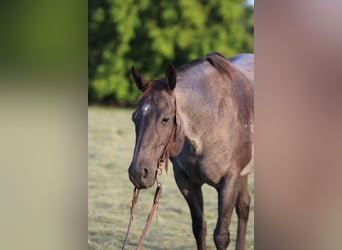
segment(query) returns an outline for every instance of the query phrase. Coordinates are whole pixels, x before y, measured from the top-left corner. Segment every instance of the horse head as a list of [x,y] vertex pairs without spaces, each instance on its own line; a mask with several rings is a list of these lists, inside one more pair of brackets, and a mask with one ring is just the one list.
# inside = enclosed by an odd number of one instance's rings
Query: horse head
[[128,170],[130,179],[136,188],[149,188],[154,184],[161,160],[167,165],[168,158],[178,155],[182,149],[184,141],[184,132],[182,122],[177,112],[176,98],[174,90],[176,86],[176,70],[171,64],[167,69],[165,78],[158,79],[150,82],[145,80],[143,76],[132,66],[132,75],[136,85],[142,93],[138,101],[136,109],[132,116],[135,127],[136,138],[133,158]]

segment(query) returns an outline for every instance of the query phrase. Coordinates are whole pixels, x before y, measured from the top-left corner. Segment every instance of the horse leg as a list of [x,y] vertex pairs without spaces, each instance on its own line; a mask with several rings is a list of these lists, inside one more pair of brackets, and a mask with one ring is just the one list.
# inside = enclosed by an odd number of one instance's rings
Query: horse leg
[[241,179],[241,184],[240,189],[237,200],[236,207],[236,211],[238,218],[238,228],[237,233],[236,250],[244,250],[245,248],[245,240],[247,224],[249,214],[250,200],[250,196],[248,192],[247,185],[247,176],[242,176]]
[[201,185],[194,185],[185,174],[180,169],[174,168],[176,182],[179,189],[187,202],[190,209],[192,220],[192,225],[193,233],[195,237],[198,250],[202,250],[206,249],[206,223],[204,219],[203,198],[201,187]]
[[229,244],[230,240],[230,234],[229,227],[231,219],[232,214],[236,203],[238,194],[240,187],[240,176],[238,171],[231,171],[222,181],[217,189],[218,193],[218,218],[215,230],[214,231],[214,240],[217,250],[223,250],[227,248]]

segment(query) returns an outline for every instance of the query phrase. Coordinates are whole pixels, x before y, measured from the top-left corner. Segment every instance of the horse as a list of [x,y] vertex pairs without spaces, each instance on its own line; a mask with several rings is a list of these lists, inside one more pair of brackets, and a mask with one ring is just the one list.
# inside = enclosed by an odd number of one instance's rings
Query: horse
[[131,117],[135,126],[136,138],[132,161],[128,169],[129,179],[137,189],[149,188],[155,183],[157,174],[164,165],[167,171],[167,164],[168,158],[172,162],[175,180],[178,187],[187,202],[191,213],[193,234],[196,240],[197,249],[206,249],[206,233],[207,229],[204,217],[202,185],[207,184],[212,186],[218,191],[218,215],[217,222],[214,232],[214,240],[217,250],[226,249],[230,241],[230,235],[229,224],[235,207],[238,218],[236,250],[245,249],[245,238],[250,202],[250,197],[247,187],[247,175],[253,172],[254,146],[254,54],[240,54],[230,58],[226,58],[217,52],[211,52],[203,58],[196,59],[176,69],[170,64],[166,70],[165,77],[150,81],[145,80],[142,74],[132,65],[131,72],[136,86],[142,93],[137,102],[137,106]]

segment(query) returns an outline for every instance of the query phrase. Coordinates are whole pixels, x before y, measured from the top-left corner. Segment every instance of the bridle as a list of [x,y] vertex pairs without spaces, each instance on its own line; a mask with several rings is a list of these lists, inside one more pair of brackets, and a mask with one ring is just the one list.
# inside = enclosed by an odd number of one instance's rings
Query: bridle
[[[168,140],[165,146],[162,154],[158,161],[157,169],[155,175],[155,182],[157,185],[154,198],[153,203],[144,228],[137,246],[136,250],[140,250],[144,239],[153,216],[154,212],[158,205],[159,200],[162,190],[162,184],[159,182],[157,177],[162,174],[163,168],[168,174],[168,160],[170,156],[170,149],[172,145],[176,140],[177,136],[177,132],[179,128],[180,124],[177,120],[177,116],[178,116],[177,112],[176,99],[175,101],[175,111],[173,123],[170,135]],[[130,204],[130,218],[127,230],[123,244],[122,250],[124,250],[127,242],[128,235],[130,230],[131,224],[133,221],[133,213],[136,202],[137,204],[140,188],[134,187],[133,197]]]
[[178,121],[177,120],[177,111],[176,100],[175,103],[175,112],[174,117],[173,124],[169,138],[167,143],[164,148],[163,153],[158,161],[157,174],[156,176],[161,174],[165,164],[165,170],[167,174],[168,172],[168,160],[170,156],[170,148],[173,142],[174,143],[176,141],[177,135],[177,130],[178,130],[180,125]]

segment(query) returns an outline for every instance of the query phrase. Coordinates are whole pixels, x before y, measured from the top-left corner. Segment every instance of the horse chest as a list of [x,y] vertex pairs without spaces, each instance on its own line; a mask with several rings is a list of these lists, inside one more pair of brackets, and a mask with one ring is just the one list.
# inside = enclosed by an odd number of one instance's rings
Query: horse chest
[[182,170],[188,176],[192,179],[202,183],[206,183],[211,185],[215,185],[219,182],[226,171],[227,165],[223,163],[221,157],[217,157],[214,152],[203,150],[200,143],[193,141],[187,140],[184,145],[182,152],[176,157],[172,161],[174,165]]

